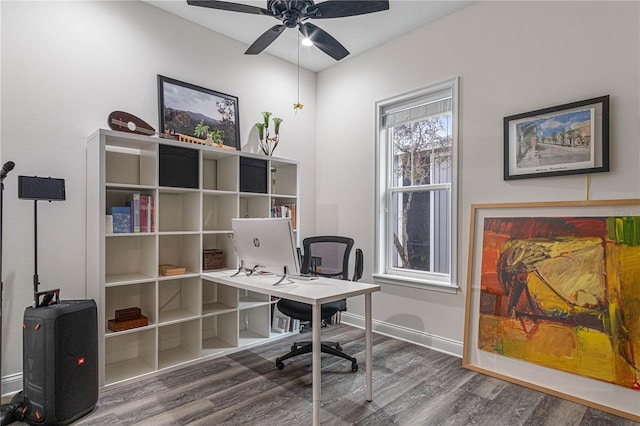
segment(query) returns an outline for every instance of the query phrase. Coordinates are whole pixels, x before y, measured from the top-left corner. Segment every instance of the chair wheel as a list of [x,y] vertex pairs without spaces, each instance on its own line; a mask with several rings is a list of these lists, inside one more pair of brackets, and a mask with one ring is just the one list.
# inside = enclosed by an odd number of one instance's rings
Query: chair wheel
[[338,351],[342,351],[342,348],[340,344],[338,343],[336,343],[335,347]]
[[283,370],[285,365],[284,364],[279,358],[277,359],[276,360],[276,366],[279,370]]
[[291,346],[290,351],[294,351],[299,348],[298,347],[298,346],[295,344]]
[[358,366],[357,362],[354,361],[352,364],[351,368],[352,372],[357,372],[358,370]]

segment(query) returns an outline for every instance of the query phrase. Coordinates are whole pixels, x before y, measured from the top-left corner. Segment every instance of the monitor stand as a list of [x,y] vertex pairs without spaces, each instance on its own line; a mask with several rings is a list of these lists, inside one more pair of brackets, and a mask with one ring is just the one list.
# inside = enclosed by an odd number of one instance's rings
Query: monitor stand
[[245,267],[245,265],[244,260],[241,260],[237,272],[230,277],[234,277],[244,272],[245,276],[250,276],[257,272],[257,270],[260,266],[261,265],[256,265],[252,268],[250,269]]
[[276,275],[281,277],[280,278],[276,283],[273,284],[274,286],[286,283],[292,283],[294,282],[290,279],[289,278],[288,267],[286,266],[283,267],[284,274],[279,276],[281,275]]
[[[244,260],[241,260],[237,271],[230,277],[235,277],[243,273],[246,276],[251,276],[257,273],[261,265],[256,265],[252,268],[247,268],[245,265]],[[278,274],[274,274],[275,276],[281,278],[277,282],[273,284],[274,286],[286,283],[293,283],[293,281],[289,278],[288,267],[284,265],[283,269],[284,273],[282,275]]]

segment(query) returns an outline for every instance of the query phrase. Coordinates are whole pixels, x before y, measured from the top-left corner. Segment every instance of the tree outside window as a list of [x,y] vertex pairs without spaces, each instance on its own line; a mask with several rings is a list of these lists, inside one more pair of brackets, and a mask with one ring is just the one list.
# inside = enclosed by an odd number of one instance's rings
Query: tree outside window
[[394,193],[393,207],[396,212],[393,229],[393,245],[397,256],[394,256],[394,267],[423,271],[448,272],[448,261],[444,263],[447,270],[443,270],[433,263],[434,255],[433,250],[439,250],[437,242],[433,244],[434,234],[431,229],[438,224],[431,221],[443,197],[445,202],[447,197],[438,196],[439,190],[430,188],[432,184],[450,183],[451,179],[451,153],[452,141],[450,129],[450,117],[446,115],[404,124],[390,129],[393,154],[393,187],[398,188],[410,187],[415,190]]

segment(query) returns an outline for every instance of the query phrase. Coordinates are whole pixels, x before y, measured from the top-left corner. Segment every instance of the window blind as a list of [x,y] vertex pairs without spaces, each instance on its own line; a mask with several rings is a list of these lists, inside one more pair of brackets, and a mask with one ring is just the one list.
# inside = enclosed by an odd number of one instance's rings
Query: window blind
[[441,115],[452,111],[452,95],[451,90],[447,89],[431,95],[427,98],[423,97],[416,98],[399,104],[393,104],[382,110],[382,127],[385,129],[420,120]]

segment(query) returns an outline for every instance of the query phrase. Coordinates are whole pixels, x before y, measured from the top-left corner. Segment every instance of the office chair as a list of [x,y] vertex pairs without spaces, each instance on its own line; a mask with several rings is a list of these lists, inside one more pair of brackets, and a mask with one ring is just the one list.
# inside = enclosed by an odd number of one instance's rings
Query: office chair
[[[307,237],[303,241],[304,257],[303,255],[301,273],[339,279],[348,280],[349,260],[354,240],[348,237],[332,236]],[[285,315],[303,322],[312,322],[312,305],[286,299],[280,299],[277,304],[278,309]],[[321,352],[335,355],[352,362],[351,368],[353,372],[359,371],[356,359],[342,352],[342,348],[338,342],[322,341],[321,346]],[[276,365],[281,371],[284,367],[283,360],[299,355],[312,352],[312,342],[308,341],[294,342],[289,353],[276,359]],[[346,311],[346,299],[321,304],[321,318],[323,323],[339,312]],[[361,278],[363,270],[363,254],[361,249],[356,249],[354,274],[352,280],[356,281]]]

